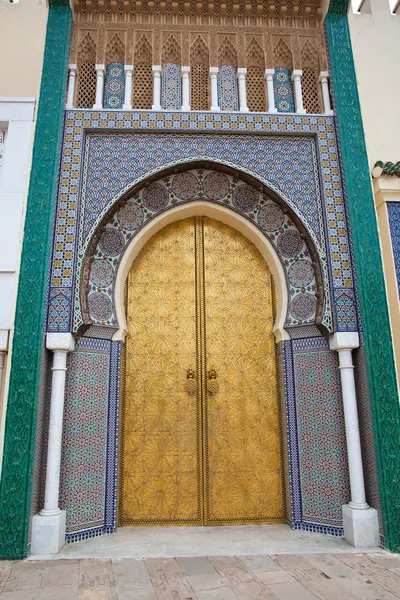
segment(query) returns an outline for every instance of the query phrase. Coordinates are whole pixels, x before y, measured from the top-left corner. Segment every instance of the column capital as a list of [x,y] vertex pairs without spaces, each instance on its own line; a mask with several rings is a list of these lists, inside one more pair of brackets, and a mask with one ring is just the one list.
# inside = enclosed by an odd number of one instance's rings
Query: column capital
[[7,329],[3,329],[5,330],[0,330],[0,352],[7,352],[8,348],[9,330]]
[[275,69],[271,69],[267,68],[264,73],[264,78],[267,79],[269,77],[273,77],[275,73]]
[[73,335],[70,333],[46,333],[46,348],[52,351],[57,351],[72,352],[75,348],[75,341]]
[[329,79],[329,72],[327,71],[321,71],[319,77],[319,82]]
[[162,66],[160,65],[153,65],[152,68],[153,73],[155,74],[159,73],[160,75],[162,71]]
[[181,73],[184,74],[189,74],[191,69],[190,66],[181,66]]
[[351,350],[359,347],[359,336],[358,332],[337,332],[329,338],[330,349],[335,351],[346,350]]
[[125,64],[124,67],[124,72],[126,73],[130,73],[128,72],[132,73],[134,69],[134,66],[132,65]]
[[78,68],[77,64],[69,64],[68,67],[69,71],[73,71],[77,72]]
[[100,72],[105,70],[105,65],[103,64],[95,64],[95,68],[97,72]]
[[219,72],[219,67],[210,67],[209,71],[210,75],[211,76],[215,75],[216,76]]
[[300,77],[301,77],[303,73],[303,71],[299,69],[296,69],[292,71],[292,82],[295,78]]
[[247,73],[247,68],[243,67],[238,67],[237,70],[237,76],[245,76]]

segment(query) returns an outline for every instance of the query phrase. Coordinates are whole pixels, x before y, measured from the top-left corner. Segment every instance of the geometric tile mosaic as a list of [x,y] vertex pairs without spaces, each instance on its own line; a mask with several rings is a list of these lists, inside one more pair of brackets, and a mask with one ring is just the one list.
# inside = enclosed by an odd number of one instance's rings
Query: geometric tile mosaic
[[67,516],[67,541],[74,541],[115,529],[116,456],[119,361],[119,344],[104,340],[83,338],[77,341],[75,351],[68,354],[62,448],[60,495],[60,507],[65,508]]
[[[88,243],[103,216],[124,192],[133,185],[168,166],[201,159],[220,162],[253,175],[281,196],[293,209],[305,225],[322,259],[324,270],[329,270],[333,288],[349,291],[353,286],[343,194],[340,177],[338,152],[333,118],[320,116],[219,113],[190,113],[125,111],[66,111],[65,132],[62,153],[61,171],[54,240],[51,291],[62,288],[63,296],[79,282],[79,268]],[[72,298],[69,305],[64,307],[63,302],[56,302],[59,313],[48,314],[48,331],[70,330],[72,323]],[[347,330],[357,330],[357,324],[355,320],[346,323]],[[186,131],[196,131],[196,136],[186,135]],[[325,224],[328,235],[327,244],[324,235]]]
[[277,110],[281,113],[291,113],[295,112],[293,89],[291,79],[291,71],[284,67],[276,67],[273,78],[274,86],[274,97]]
[[218,97],[220,109],[223,111],[236,111],[239,109],[238,96],[237,72],[235,67],[228,65],[219,66],[218,77]]
[[330,350],[324,337],[292,341],[298,442],[301,489],[302,522],[312,525],[330,526],[342,526],[342,505],[350,501],[350,493],[342,395],[337,353]]
[[178,110],[181,108],[182,102],[181,77],[181,69],[180,65],[170,63],[163,66],[162,74],[161,103],[163,109]]
[[[219,203],[243,214],[252,222],[259,227],[272,244],[280,257],[287,278],[289,291],[289,307],[285,325],[292,326],[314,322],[317,302],[314,270],[311,257],[304,240],[291,219],[273,200],[262,193],[230,175],[206,169],[196,169],[168,176],[141,190],[125,201],[106,224],[99,239],[90,268],[88,305],[91,319],[94,325],[118,326],[114,304],[114,283],[120,260],[131,240],[145,224],[161,211],[187,201],[197,199]],[[326,310],[330,310],[329,302]]]
[[393,254],[396,274],[397,278],[397,282],[399,297],[400,299],[400,203],[396,202],[388,202],[387,205],[389,223]]
[[106,65],[105,81],[104,88],[104,99],[103,104],[104,108],[113,109],[119,109],[123,106],[125,91],[125,81],[124,64],[122,63],[113,62]]

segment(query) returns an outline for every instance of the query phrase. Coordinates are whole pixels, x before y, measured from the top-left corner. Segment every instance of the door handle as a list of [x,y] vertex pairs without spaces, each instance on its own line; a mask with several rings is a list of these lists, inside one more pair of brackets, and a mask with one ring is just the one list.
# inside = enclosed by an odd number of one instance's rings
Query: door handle
[[210,394],[216,394],[219,390],[219,384],[217,380],[217,374],[216,370],[213,366],[208,372],[207,383],[207,389]]
[[194,369],[190,368],[188,368],[186,374],[185,389],[187,393],[191,395],[196,394],[197,390],[197,382]]

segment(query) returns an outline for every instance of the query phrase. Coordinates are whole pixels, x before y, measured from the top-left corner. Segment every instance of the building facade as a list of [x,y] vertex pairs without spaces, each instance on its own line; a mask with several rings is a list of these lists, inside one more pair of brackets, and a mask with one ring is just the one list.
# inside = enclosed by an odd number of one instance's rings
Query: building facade
[[399,448],[399,405],[377,227],[350,40],[346,1],[333,0],[329,8],[316,1],[212,4],[190,3],[95,2],[52,0],[50,6],[22,256],[4,446],[0,512],[0,547],[4,558],[55,552],[65,543],[114,532],[118,526],[287,523],[294,529],[344,537],[355,546],[383,544],[393,550],[399,549],[400,527],[397,507],[396,464]]
[[46,29],[47,9],[45,1],[38,0],[30,3],[13,4],[0,2],[0,34],[3,50],[0,59],[0,207],[1,214],[0,231],[1,260],[0,265],[0,457],[2,457],[5,416],[13,333],[14,318],[17,290],[17,278],[22,245],[23,219],[25,209],[35,122],[35,109],[39,91]]

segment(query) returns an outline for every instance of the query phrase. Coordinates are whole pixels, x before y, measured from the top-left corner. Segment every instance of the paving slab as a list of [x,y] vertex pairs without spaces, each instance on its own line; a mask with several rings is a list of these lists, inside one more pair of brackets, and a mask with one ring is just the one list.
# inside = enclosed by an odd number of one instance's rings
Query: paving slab
[[358,552],[285,553],[242,555],[217,555],[190,557],[153,557],[139,560],[130,558],[94,558],[9,562],[0,562],[0,600],[317,600],[400,600],[400,556],[384,552]]

